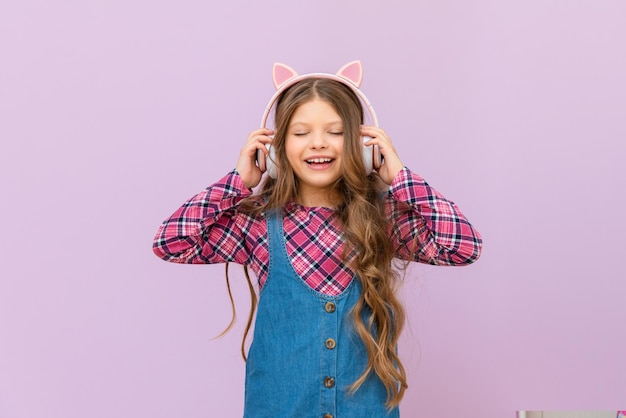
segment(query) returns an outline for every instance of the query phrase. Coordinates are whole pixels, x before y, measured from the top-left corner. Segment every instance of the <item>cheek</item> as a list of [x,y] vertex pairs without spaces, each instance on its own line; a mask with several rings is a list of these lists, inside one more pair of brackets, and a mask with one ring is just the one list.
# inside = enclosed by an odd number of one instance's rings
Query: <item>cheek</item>
[[348,141],[345,141],[344,138],[338,138],[333,144],[340,156],[346,155],[349,151],[345,148],[349,146]]
[[292,141],[287,141],[285,144],[285,154],[288,162],[293,165],[293,162],[299,160],[300,150],[295,146],[294,145]]
[[286,141],[285,144],[285,153],[288,158],[292,155],[294,151],[293,150],[292,142],[290,141]]

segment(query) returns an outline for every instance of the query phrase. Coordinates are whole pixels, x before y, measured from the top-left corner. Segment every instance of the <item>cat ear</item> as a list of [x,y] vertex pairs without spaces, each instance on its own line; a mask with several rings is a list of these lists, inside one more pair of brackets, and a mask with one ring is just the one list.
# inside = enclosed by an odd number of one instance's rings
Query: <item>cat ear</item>
[[336,74],[348,80],[354,84],[357,88],[361,86],[363,74],[361,61],[357,60],[349,63],[343,66]]
[[277,90],[285,83],[298,75],[297,72],[290,67],[284,64],[280,63],[274,63],[273,68],[273,81],[274,85]]

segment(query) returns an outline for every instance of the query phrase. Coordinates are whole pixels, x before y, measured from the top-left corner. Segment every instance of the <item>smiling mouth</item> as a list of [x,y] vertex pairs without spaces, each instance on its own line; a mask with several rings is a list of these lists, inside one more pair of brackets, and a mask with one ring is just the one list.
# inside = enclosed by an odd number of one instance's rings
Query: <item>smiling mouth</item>
[[307,164],[313,165],[314,164],[327,164],[333,161],[333,159],[329,158],[316,158],[312,159],[309,159],[305,160]]

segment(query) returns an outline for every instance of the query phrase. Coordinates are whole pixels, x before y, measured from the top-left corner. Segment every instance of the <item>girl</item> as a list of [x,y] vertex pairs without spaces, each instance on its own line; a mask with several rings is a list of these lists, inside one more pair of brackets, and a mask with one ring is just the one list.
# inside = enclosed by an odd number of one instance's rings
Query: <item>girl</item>
[[[252,131],[243,147],[234,170],[183,204],[159,229],[154,240],[154,253],[165,260],[180,263],[238,263],[251,268],[258,278],[259,300],[253,340],[247,360],[244,417],[398,417],[398,406],[406,388],[405,371],[395,349],[404,323],[404,311],[394,292],[397,276],[392,266],[392,258],[439,265],[465,265],[480,257],[481,238],[455,205],[403,165],[385,131],[375,126],[364,126],[364,104],[375,122],[373,110],[359,89],[362,68],[358,60],[343,67],[337,75],[319,74],[297,75],[290,67],[274,65],[274,81],[278,90],[265,112],[264,121],[275,103],[275,131],[265,127]],[[384,159],[381,166],[363,157],[375,145]],[[257,195],[251,189],[260,183],[266,162],[273,166]]]

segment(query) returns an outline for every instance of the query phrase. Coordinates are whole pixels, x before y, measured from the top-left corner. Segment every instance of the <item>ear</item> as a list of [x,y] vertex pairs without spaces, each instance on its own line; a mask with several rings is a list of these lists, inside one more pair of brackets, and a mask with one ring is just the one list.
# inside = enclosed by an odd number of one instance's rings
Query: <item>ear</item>
[[357,60],[349,63],[343,66],[337,73],[337,75],[347,79],[354,84],[357,88],[361,86],[362,80],[362,74],[363,74],[361,61]]
[[297,76],[297,72],[290,67],[284,64],[280,63],[274,63],[273,68],[273,82],[276,89],[278,90],[280,86],[281,86],[289,80]]

